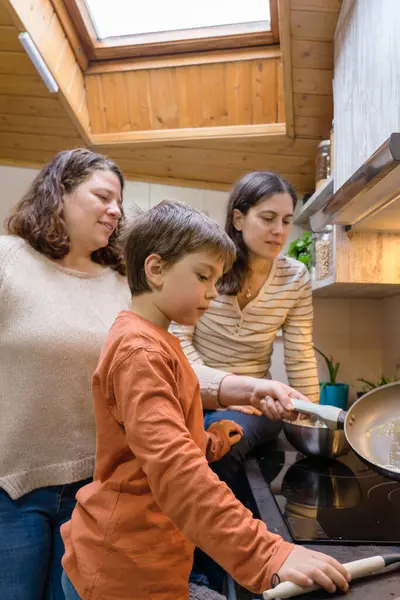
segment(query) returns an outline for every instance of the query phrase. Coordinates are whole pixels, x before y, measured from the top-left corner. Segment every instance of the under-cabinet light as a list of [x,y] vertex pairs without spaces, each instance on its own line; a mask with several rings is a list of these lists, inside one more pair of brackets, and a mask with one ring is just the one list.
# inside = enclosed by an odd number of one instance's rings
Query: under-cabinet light
[[30,36],[27,32],[23,32],[18,35],[18,37],[27,54],[40,75],[48,90],[52,93],[58,92],[58,85],[47,66],[35,45]]

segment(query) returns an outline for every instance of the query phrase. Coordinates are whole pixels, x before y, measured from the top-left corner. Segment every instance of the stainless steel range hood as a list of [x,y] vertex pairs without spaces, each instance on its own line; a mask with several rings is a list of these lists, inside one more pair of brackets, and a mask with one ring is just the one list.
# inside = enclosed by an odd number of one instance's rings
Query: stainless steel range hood
[[321,231],[329,224],[337,224],[347,226],[347,228],[355,231],[400,232],[400,133],[393,133],[388,139],[334,194],[329,197],[325,205],[309,219],[313,231]]

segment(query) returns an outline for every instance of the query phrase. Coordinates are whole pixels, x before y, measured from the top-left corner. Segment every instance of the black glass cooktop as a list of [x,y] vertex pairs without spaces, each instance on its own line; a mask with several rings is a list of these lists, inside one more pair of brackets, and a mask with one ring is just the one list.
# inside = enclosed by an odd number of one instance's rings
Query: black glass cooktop
[[335,460],[305,457],[296,451],[284,450],[273,450],[258,460],[262,474],[270,488],[279,509],[289,529],[294,541],[303,542],[362,544],[378,543],[385,544],[400,544],[400,483],[387,479],[371,470],[358,459],[352,452]]

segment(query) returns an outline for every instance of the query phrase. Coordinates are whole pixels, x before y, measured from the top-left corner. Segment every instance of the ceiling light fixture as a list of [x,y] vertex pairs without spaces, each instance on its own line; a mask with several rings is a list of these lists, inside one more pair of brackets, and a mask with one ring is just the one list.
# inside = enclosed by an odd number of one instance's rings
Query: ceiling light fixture
[[47,66],[35,45],[30,36],[27,32],[23,32],[18,35],[18,37],[27,54],[40,75],[48,90],[52,93],[58,92],[59,88],[57,83]]

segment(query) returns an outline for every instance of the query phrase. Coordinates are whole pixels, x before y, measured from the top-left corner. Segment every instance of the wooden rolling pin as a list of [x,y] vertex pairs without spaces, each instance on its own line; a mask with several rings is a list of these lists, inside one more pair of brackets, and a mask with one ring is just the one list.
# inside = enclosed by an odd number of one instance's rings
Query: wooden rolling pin
[[[388,566],[400,562],[400,554],[392,554],[383,556],[375,556],[347,563],[343,565],[351,575],[353,579],[376,573]],[[289,598],[300,595],[320,589],[320,586],[316,585],[305,587],[300,586],[291,582],[287,581],[279,584],[274,588],[263,593],[264,600]]]

